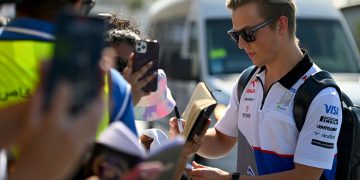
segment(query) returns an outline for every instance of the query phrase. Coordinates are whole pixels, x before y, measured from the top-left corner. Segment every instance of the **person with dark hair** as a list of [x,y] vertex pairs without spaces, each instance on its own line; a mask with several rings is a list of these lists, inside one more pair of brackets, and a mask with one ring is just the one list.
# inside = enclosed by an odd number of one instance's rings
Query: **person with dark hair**
[[[340,97],[335,88],[329,87],[322,90],[313,100],[307,113],[305,122],[300,132],[297,128],[293,114],[294,98],[299,88],[309,76],[321,70],[311,59],[306,50],[300,48],[296,36],[296,8],[294,0],[226,0],[226,5],[232,12],[232,22],[233,28],[227,33],[236,46],[245,51],[251,59],[256,68],[253,74],[249,76],[249,81],[245,84],[243,94],[238,98],[238,81],[234,86],[228,107],[223,118],[212,128],[207,131],[201,142],[201,146],[197,153],[203,157],[212,158],[220,157],[230,151],[240,137],[237,132],[242,133],[252,148],[255,157],[257,173],[261,176],[254,176],[254,170],[248,167],[247,174],[232,173],[216,168],[206,166],[193,162],[194,169],[191,169],[189,174],[192,179],[239,179],[243,180],[292,179],[335,179],[337,157],[337,144],[342,118]],[[327,123],[322,119],[331,119],[337,123]],[[172,119],[175,126],[171,129],[176,130],[176,120]]]
[[149,93],[142,91],[143,87],[154,78],[158,76],[155,74],[151,75],[141,80],[140,79],[143,75],[152,65],[150,63],[144,66],[134,73],[132,67],[134,61],[132,53],[136,52],[135,51],[135,45],[136,41],[141,40],[141,36],[140,31],[133,26],[128,20],[122,19],[114,14],[101,14],[99,15],[105,17],[107,24],[108,29],[105,37],[110,47],[114,48],[117,53],[117,57],[113,59],[116,61],[112,63],[114,68],[116,68],[131,85],[131,90],[133,97],[133,102],[135,106],[138,103],[142,97],[149,95]]
[[8,179],[67,179],[90,143],[94,141],[97,127],[103,116],[104,104],[103,97],[98,97],[81,112],[75,116],[69,113],[68,109],[70,105],[71,92],[68,84],[59,82],[54,92],[54,96],[47,111],[43,110],[43,93],[41,87],[43,83],[40,76],[44,61],[52,59],[54,35],[54,26],[55,18],[60,9],[66,6],[78,12],[84,12],[88,10],[91,4],[84,0],[23,0],[17,4],[17,16],[4,27],[3,32],[0,36],[0,82],[1,86],[0,93],[0,148],[6,148],[15,145],[18,159],[13,163],[14,171],[10,173]]

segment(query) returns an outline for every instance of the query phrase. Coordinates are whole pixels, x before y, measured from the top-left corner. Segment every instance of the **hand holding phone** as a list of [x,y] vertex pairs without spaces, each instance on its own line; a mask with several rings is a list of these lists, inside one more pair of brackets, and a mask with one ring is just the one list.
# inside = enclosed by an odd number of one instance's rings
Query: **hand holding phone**
[[[152,67],[139,79],[141,80],[157,72],[158,67],[159,51],[159,44],[155,39],[154,41],[148,40],[141,40],[136,42],[135,48],[135,52],[133,66],[133,72],[137,71],[142,67],[150,62],[152,62]],[[153,92],[157,90],[157,78],[155,78],[151,81],[145,86],[141,89],[145,92]]]

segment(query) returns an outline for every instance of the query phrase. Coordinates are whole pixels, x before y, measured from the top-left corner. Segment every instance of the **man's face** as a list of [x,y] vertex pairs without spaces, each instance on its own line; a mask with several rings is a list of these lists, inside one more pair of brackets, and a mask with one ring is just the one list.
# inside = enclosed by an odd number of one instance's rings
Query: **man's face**
[[[276,34],[276,30],[270,28],[269,23],[267,25],[255,31],[253,34],[256,40],[252,42],[246,42],[240,35],[238,46],[240,49],[244,49],[255,65],[260,66],[266,65],[270,63],[276,57],[274,55],[278,45],[278,42]],[[261,17],[258,12],[257,4],[251,3],[244,6],[239,7],[233,11],[232,17],[233,29],[235,30],[239,30],[250,27],[254,27],[268,20]],[[273,23],[277,22],[275,20]]]

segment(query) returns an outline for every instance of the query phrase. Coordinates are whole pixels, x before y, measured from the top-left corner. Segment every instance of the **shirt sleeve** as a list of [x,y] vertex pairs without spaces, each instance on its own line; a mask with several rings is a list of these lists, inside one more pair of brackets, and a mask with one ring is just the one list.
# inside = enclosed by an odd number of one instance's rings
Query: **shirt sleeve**
[[131,87],[128,83],[117,71],[112,69],[111,72],[111,79],[112,83],[111,94],[111,99],[113,103],[113,106],[111,114],[110,122],[121,121],[131,130],[137,135],[137,132],[135,124],[135,119],[134,115],[132,98],[131,91]]
[[233,88],[232,94],[230,98],[230,101],[227,107],[224,117],[216,123],[215,128],[222,133],[228,136],[235,137],[239,136],[238,135],[238,109],[239,105],[237,91],[237,81],[236,84]]
[[337,92],[334,88],[326,88],[319,93],[314,99],[309,108],[304,125],[301,131],[300,131],[294,157],[294,162],[305,165],[325,169],[331,169],[333,164],[334,157],[337,152],[337,142],[340,129],[342,121],[342,113],[341,104],[339,96]]

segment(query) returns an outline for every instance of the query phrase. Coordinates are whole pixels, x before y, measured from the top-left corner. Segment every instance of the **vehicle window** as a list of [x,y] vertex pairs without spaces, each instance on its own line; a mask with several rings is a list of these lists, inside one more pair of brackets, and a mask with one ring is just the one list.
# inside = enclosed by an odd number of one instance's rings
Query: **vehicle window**
[[[339,21],[331,20],[297,19],[297,36],[300,40],[300,47],[307,49],[314,62],[321,68],[330,72],[337,73],[360,73],[359,65],[351,48],[350,49],[350,44]],[[244,69],[252,64],[252,63],[246,53],[235,46],[229,38],[226,33],[232,26],[230,19],[218,19],[214,20],[209,20],[206,22],[207,54],[210,74],[224,74],[241,73]]]
[[252,64],[251,61],[247,55],[244,50],[239,49],[229,38],[227,34],[227,31],[232,28],[232,24],[230,19],[217,19],[215,20],[207,20],[206,24],[207,56],[209,61],[208,65],[210,74],[222,74],[241,73],[244,69]]
[[298,19],[297,24],[297,36],[300,40],[300,46],[308,50],[309,54],[317,65],[321,68],[330,72],[337,73],[359,73],[359,65],[354,55],[349,42],[341,25],[339,21],[333,20],[328,20]]

